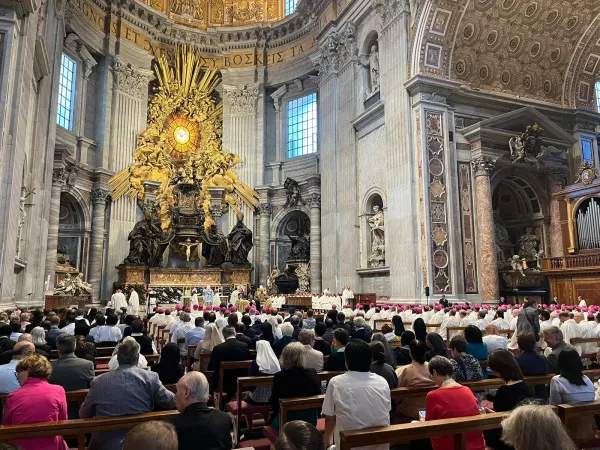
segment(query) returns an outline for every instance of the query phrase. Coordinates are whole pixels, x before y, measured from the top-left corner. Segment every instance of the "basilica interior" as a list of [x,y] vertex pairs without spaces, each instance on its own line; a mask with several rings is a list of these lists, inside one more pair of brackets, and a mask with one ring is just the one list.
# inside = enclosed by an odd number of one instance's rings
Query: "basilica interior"
[[454,302],[496,303],[501,296],[518,303],[526,296],[574,304],[579,296],[600,304],[600,191],[598,139],[600,135],[600,3],[596,1],[538,0],[297,0],[0,0],[0,242],[0,307],[70,304],[74,297],[88,305],[104,304],[120,286],[165,297],[189,296],[192,289],[209,285],[225,296],[240,286],[290,294],[341,292],[345,287],[380,302],[421,303],[444,296]]

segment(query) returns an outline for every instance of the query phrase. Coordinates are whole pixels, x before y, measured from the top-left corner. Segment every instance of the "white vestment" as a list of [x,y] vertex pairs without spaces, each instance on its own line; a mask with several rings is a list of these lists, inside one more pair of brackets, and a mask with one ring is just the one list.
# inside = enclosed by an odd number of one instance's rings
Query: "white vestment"
[[135,315],[139,315],[140,307],[139,300],[139,296],[138,294],[135,290],[131,292],[129,300],[129,306],[128,310],[129,314]]

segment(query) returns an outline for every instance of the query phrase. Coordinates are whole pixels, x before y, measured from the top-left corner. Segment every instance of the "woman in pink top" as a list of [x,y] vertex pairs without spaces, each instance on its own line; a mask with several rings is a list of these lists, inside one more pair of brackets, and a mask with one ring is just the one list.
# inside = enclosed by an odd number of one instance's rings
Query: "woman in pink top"
[[[13,425],[64,420],[68,420],[66,396],[63,387],[49,384],[47,380],[51,376],[52,368],[46,357],[36,354],[32,354],[22,359],[16,367],[16,373],[19,383],[22,387],[8,395],[3,418],[3,425]],[[61,436],[17,440],[13,442],[24,450],[68,450],[68,446]]]
[[[432,379],[439,389],[428,393],[426,399],[425,421],[462,417],[475,416],[479,414],[478,403],[471,390],[455,382],[452,378],[453,366],[447,358],[440,356],[435,356],[429,363],[429,371]],[[486,446],[482,432],[467,433],[467,450],[485,450]],[[453,436],[431,438],[432,450],[454,450],[455,446]]]

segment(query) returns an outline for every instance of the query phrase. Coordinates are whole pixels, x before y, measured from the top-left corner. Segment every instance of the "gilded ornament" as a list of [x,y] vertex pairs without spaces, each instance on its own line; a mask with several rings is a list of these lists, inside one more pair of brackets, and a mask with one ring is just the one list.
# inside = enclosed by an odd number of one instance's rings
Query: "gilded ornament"
[[150,101],[148,109],[148,124],[146,129],[138,135],[138,146],[133,156],[134,164],[115,175],[109,182],[112,199],[116,201],[123,195],[143,202],[145,197],[144,181],[152,181],[161,183],[156,195],[161,226],[164,231],[170,230],[175,202],[175,185],[171,182],[187,183],[195,179],[201,183],[201,198],[197,199],[205,214],[204,228],[208,231],[213,223],[208,187],[223,187],[225,192],[223,202],[238,213],[243,203],[254,209],[258,204],[258,194],[238,179],[232,168],[242,162],[237,156],[222,149],[222,103],[217,103],[215,89],[220,82],[217,70],[207,70],[202,73],[202,58],[199,52],[191,47],[182,46],[177,49],[174,67],[170,65],[167,55],[158,59],[155,70],[158,83],[158,91]]

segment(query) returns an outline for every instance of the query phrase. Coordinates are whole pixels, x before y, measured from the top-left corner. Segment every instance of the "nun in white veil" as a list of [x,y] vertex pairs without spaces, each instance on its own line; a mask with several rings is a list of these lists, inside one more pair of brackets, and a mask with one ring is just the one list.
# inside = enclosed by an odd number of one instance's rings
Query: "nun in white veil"
[[[264,340],[260,340],[256,342],[257,355],[255,361],[254,359],[248,372],[249,376],[267,376],[277,374],[280,370],[279,362],[269,342]],[[256,405],[265,404],[269,404],[269,400],[271,396],[272,385],[268,386],[261,386],[255,387],[253,391],[247,394],[247,395],[244,399],[247,403]]]

